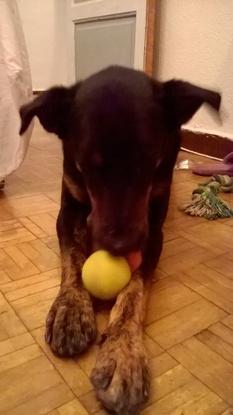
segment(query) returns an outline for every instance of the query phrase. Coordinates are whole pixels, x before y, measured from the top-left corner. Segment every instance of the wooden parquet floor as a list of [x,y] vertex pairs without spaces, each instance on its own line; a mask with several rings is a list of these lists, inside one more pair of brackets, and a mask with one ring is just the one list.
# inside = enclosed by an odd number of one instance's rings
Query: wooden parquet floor
[[[81,357],[71,360],[63,360],[54,356],[44,342],[43,336],[46,313],[58,290],[60,275],[60,265],[55,223],[59,206],[61,171],[61,150],[59,141],[48,135],[36,124],[32,142],[25,162],[21,168],[9,178],[5,193],[0,196],[0,415],[105,415],[96,400],[88,376],[94,364],[97,346]],[[174,181],[169,212],[165,226],[165,242],[163,252],[151,291],[145,328],[145,340],[149,355],[152,380],[150,400],[141,414],[147,415],[229,415],[233,413],[233,220],[220,220],[212,222],[186,216],[178,210],[178,205],[189,198],[193,187],[201,180],[187,171],[175,171]],[[98,324],[101,331],[106,324],[108,316],[107,311],[98,315]],[[233,195],[226,195],[227,199],[233,204]],[[189,159],[194,157],[186,154]]]

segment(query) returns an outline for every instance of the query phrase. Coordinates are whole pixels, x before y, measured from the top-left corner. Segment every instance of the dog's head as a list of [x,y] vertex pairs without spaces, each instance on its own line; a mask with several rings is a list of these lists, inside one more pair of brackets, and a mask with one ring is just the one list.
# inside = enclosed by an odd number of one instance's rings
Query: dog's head
[[179,146],[179,130],[182,124],[186,123],[205,101],[218,111],[220,104],[220,94],[181,81],[173,80],[164,83],[156,82],[141,72],[119,67],[111,67],[92,76],[86,80],[69,88],[55,87],[43,93],[32,102],[21,108],[21,134],[27,129],[33,117],[37,116],[45,129],[58,135],[63,140],[65,174],[75,182],[85,186],[90,198],[92,210],[88,221],[92,231],[94,245],[107,249],[116,254],[124,254],[141,248],[147,235],[148,206],[152,193],[155,194],[162,182],[169,186],[174,165]]

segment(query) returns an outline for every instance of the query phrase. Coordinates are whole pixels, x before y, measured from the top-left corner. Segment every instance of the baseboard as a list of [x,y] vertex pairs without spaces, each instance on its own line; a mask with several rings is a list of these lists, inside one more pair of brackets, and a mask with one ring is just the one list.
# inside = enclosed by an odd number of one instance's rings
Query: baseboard
[[182,132],[182,137],[181,146],[186,149],[190,151],[194,151],[194,152],[213,157],[219,158],[221,159],[225,157],[228,153],[233,152],[233,141],[226,137],[212,134],[210,134],[183,129]]

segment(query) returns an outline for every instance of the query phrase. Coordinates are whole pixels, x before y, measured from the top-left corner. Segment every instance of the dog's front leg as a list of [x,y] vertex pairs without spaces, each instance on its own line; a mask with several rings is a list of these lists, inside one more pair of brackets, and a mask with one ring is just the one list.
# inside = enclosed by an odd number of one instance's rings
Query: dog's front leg
[[83,288],[81,278],[81,269],[86,257],[86,242],[87,244],[86,226],[87,208],[73,199],[63,191],[63,200],[57,223],[57,230],[60,244],[62,268],[62,279],[59,293],[50,310],[47,317],[45,339],[50,345],[53,352],[60,356],[71,356],[84,352],[96,336],[96,327],[93,309],[90,297],[87,291]]
[[136,415],[140,406],[148,397],[149,380],[147,362],[143,344],[143,327],[142,327],[144,311],[144,283],[139,271],[131,280],[127,287],[120,293],[110,315],[109,325],[103,335],[99,353],[97,356],[96,366],[91,375],[91,380],[97,391],[97,396],[105,407],[109,410],[115,413],[125,415]]
[[97,391],[97,395],[105,407],[120,415],[136,415],[142,403],[147,400],[149,388],[149,379],[147,363],[143,342],[143,323],[146,299],[147,294],[151,283],[151,278],[161,253],[163,240],[162,227],[165,218],[168,205],[169,195],[169,186],[167,192],[159,198],[151,202],[149,212],[149,233],[142,264],[139,271],[132,277],[130,282],[126,288],[119,294],[116,303],[111,312],[109,324],[106,331],[103,336],[97,360],[96,366],[92,373],[91,379]]

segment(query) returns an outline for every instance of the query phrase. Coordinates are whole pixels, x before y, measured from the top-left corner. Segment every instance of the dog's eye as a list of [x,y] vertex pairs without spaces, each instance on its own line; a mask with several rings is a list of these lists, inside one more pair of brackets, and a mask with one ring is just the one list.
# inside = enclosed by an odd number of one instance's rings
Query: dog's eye
[[76,161],[75,163],[76,167],[79,172],[83,172],[82,171],[80,164]]

